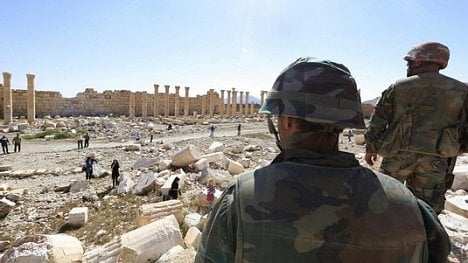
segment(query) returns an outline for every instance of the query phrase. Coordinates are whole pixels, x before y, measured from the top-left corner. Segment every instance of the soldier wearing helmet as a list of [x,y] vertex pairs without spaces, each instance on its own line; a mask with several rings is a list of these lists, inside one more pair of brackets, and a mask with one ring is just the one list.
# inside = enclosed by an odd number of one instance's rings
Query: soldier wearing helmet
[[[229,185],[216,205],[205,228],[195,262],[426,262],[429,258],[437,262],[445,260],[451,248],[448,237],[433,211],[396,180],[386,175],[375,173],[359,164],[353,154],[338,151],[338,135],[345,128],[364,128],[361,104],[355,81],[345,66],[331,61],[308,58],[300,58],[291,64],[279,75],[260,110],[264,114],[268,115],[270,129],[274,134],[278,130],[277,139],[281,152],[268,166],[239,175],[234,183]],[[277,116],[278,129],[270,119]],[[425,227],[431,231],[431,235],[426,234]]]
[[371,166],[376,159],[378,154],[384,157],[380,169],[383,173],[387,174],[406,184],[416,196],[428,203],[439,214],[444,207],[445,193],[453,181],[453,176],[450,171],[454,165],[456,157],[466,143],[467,102],[468,88],[464,83],[438,73],[447,66],[449,58],[449,50],[445,45],[434,42],[428,42],[417,46],[410,50],[404,58],[407,62],[407,77],[397,81],[384,91],[376,107],[365,135],[366,141],[366,160]]

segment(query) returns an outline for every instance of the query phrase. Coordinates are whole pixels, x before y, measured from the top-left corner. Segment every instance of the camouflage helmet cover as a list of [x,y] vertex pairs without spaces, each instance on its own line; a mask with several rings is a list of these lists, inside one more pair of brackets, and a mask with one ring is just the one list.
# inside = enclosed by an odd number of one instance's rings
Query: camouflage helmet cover
[[450,54],[449,48],[441,43],[433,42],[428,42],[416,46],[411,49],[404,58],[407,61],[424,61],[436,63],[440,65],[440,69],[444,69],[447,66]]
[[274,83],[258,113],[279,116],[285,116],[299,118],[311,122],[335,127],[340,129],[347,128],[365,128],[360,98],[355,81],[350,72],[344,65],[326,60],[320,60],[308,57],[298,59],[281,72],[279,76]]

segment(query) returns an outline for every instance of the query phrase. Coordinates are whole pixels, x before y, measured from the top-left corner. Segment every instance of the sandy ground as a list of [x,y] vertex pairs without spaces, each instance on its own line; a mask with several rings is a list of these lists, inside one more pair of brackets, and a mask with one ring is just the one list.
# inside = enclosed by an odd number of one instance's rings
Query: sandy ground
[[[5,184],[14,189],[21,190],[20,199],[16,206],[5,218],[0,220],[0,252],[14,240],[29,234],[46,234],[65,233],[75,236],[81,241],[86,251],[109,241],[114,237],[136,228],[136,215],[139,205],[144,203],[160,201],[162,197],[155,193],[144,196],[137,196],[130,194],[123,196],[117,194],[115,189],[111,189],[111,180],[109,176],[92,180],[85,191],[77,193],[62,193],[53,191],[58,186],[65,185],[77,180],[84,180],[85,176],[80,170],[86,154],[92,152],[96,154],[99,165],[108,170],[113,159],[118,159],[121,164],[121,174],[138,177],[143,173],[152,171],[147,169],[142,171],[131,168],[141,157],[169,159],[172,154],[189,145],[195,145],[202,154],[208,153],[208,147],[215,141],[222,142],[226,147],[254,145],[259,146],[259,150],[248,155],[251,164],[250,169],[269,163],[278,153],[273,136],[269,134],[266,122],[262,120],[242,123],[242,136],[237,136],[237,122],[215,124],[217,128],[214,138],[210,138],[208,125],[191,125],[175,127],[173,131],[156,134],[153,143],[142,147],[141,152],[123,151],[124,146],[135,142],[127,127],[120,126],[109,133],[115,133],[119,136],[111,136],[97,132],[92,137],[89,148],[78,149],[75,141],[70,139],[62,140],[23,140],[21,153],[11,153],[14,147],[10,146],[10,154],[0,154],[0,165],[11,165],[14,171],[44,169],[48,171],[44,174],[20,178],[12,176],[0,176],[0,185]],[[90,210],[89,221],[84,227],[77,229],[67,227],[66,223],[68,212],[75,206],[87,206]],[[192,184],[183,189],[182,198],[186,212],[200,212],[199,208],[189,206],[193,199],[204,186]],[[349,143],[348,138],[340,136],[339,150],[355,153],[359,161],[364,165],[364,147],[354,143],[354,136]],[[225,149],[225,155],[234,160],[245,158],[247,153],[235,154]],[[99,201],[86,200],[88,195],[99,195]],[[223,169],[217,164],[210,168],[214,173]],[[197,173],[187,168],[188,177],[196,177]],[[143,140],[149,141],[149,134],[143,134]],[[8,134],[10,141],[14,134]],[[162,124],[157,128],[164,129]],[[167,149],[162,145],[170,145]]]

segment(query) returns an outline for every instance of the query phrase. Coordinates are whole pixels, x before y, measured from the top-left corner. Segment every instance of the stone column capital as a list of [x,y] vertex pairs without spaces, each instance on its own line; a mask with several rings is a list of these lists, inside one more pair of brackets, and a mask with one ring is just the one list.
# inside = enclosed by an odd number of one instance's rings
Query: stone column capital
[[4,78],[9,78],[13,75],[12,74],[8,72],[4,72],[2,73]]
[[35,75],[33,74],[26,74],[26,77],[29,79],[34,79],[35,77]]
[[159,88],[159,85],[157,84],[152,85],[155,87],[153,88]]

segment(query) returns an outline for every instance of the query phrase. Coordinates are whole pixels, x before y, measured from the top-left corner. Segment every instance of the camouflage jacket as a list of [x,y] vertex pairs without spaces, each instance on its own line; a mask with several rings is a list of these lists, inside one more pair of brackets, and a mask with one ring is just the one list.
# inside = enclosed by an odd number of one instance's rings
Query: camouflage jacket
[[[374,173],[370,170],[361,166],[352,154],[339,152],[334,154],[326,155],[300,150],[286,150],[275,159],[271,165],[239,176],[235,183],[228,187],[216,205],[204,230],[202,239],[195,262],[386,262],[427,262],[429,256],[446,259],[451,247],[448,237],[436,216],[427,206],[419,206],[417,200],[405,186],[389,176]],[[426,230],[431,234],[426,236]]]
[[425,154],[443,157],[451,157],[457,155],[461,145],[466,145],[467,138],[466,134],[467,112],[468,106],[467,101],[468,87],[463,83],[435,72],[429,72],[413,76],[397,81],[382,93],[382,97],[377,104],[368,129],[365,135],[368,151],[378,153],[383,156],[392,156],[401,151]]

